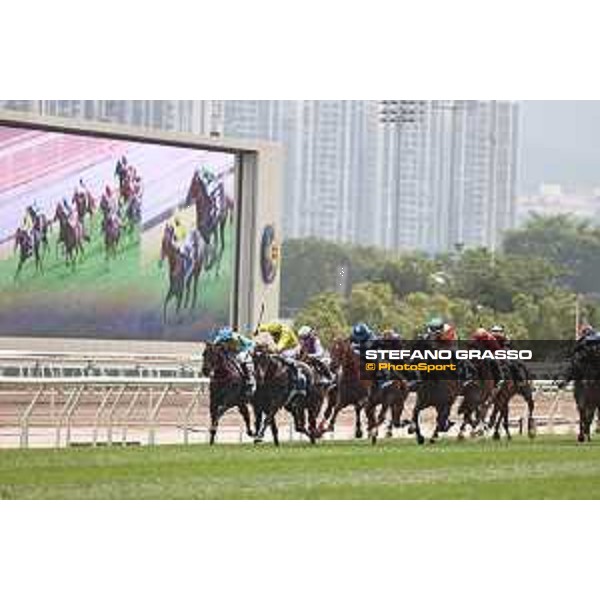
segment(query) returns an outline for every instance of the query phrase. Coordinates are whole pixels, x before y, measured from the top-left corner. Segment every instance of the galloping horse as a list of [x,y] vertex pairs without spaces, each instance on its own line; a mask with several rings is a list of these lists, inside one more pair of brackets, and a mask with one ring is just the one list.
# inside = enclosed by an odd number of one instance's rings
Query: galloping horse
[[[408,381],[402,377],[395,377],[384,383],[382,387],[374,386],[366,407],[365,412],[367,419],[369,434],[372,443],[375,444],[377,440],[379,427],[384,423],[386,415],[389,411],[391,416],[386,433],[386,437],[392,437],[394,428],[401,428],[404,424],[401,418],[404,409],[405,403],[410,391]],[[379,405],[381,407],[378,416],[376,413],[376,409]]]
[[[90,191],[85,187],[83,191],[76,190],[73,197],[73,203],[76,209],[78,218],[82,226],[83,234],[83,238],[87,241],[91,240],[85,225],[85,217],[89,215],[91,220],[96,212],[96,201]],[[80,181],[80,184],[83,188],[83,182]]]
[[219,183],[219,197],[215,199],[209,193],[200,173],[196,171],[192,179],[186,198],[186,207],[194,202],[196,210],[196,225],[206,243],[209,247],[209,256],[206,267],[208,271],[216,264],[216,274],[218,275],[221,261],[225,248],[225,229],[228,221],[233,212],[233,201],[225,195],[223,186]]
[[83,230],[82,225],[78,218],[76,213],[68,217],[61,202],[58,202],[55,215],[53,220],[58,221],[60,226],[59,235],[57,245],[63,242],[65,250],[65,257],[67,266],[70,264],[73,269],[75,268],[77,256],[84,253],[83,244]]
[[203,354],[202,369],[203,375],[210,378],[210,401],[209,405],[210,419],[210,444],[214,445],[219,422],[225,413],[232,408],[237,407],[243,418],[248,436],[252,437],[254,433],[251,428],[250,421],[250,414],[248,408],[249,397],[245,392],[245,378],[241,368],[234,357],[229,355],[223,347],[217,344],[206,343]]
[[33,225],[33,229],[37,234],[40,243],[43,249],[43,255],[49,250],[48,234],[50,229],[50,224],[46,215],[41,212],[36,211],[33,206],[28,206],[27,211]]
[[313,445],[319,436],[317,428],[317,420],[322,402],[321,395],[315,384],[315,375],[311,367],[299,361],[295,363],[306,381],[306,388],[303,395],[293,388],[289,364],[277,354],[269,351],[268,347],[259,343],[254,352],[254,358],[257,380],[257,391],[254,397],[253,404],[256,420],[256,443],[262,441],[267,427],[271,428],[275,444],[278,444],[278,430],[276,422],[276,415],[283,407],[292,415],[296,431],[307,436]]
[[330,351],[331,357],[331,367],[334,372],[339,372],[335,393],[329,393],[329,402],[319,428],[321,432],[334,430],[338,414],[345,408],[352,405],[355,410],[356,423],[355,428],[355,438],[362,438],[363,434],[361,422],[361,412],[366,409],[374,381],[360,379],[360,357],[353,351],[350,340],[346,338],[337,338],[333,343]]
[[526,371],[525,374],[526,378],[520,382],[510,378],[506,378],[502,383],[493,396],[493,408],[489,423],[489,426],[494,428],[493,439],[500,439],[500,427],[503,426],[507,439],[511,439],[509,428],[509,406],[511,399],[518,395],[522,397],[526,403],[527,407],[527,429],[529,438],[535,437],[535,422],[533,414],[535,406],[532,387],[529,375]]
[[116,258],[121,235],[121,222],[117,212],[111,204],[106,198],[103,198],[100,203],[100,207],[103,214],[102,229],[104,234],[105,250],[105,255],[107,262],[110,257]]
[[169,288],[165,298],[163,311],[165,324],[167,320],[167,308],[171,299],[176,298],[176,314],[180,312],[182,304],[187,308],[189,304],[191,295],[191,309],[196,308],[199,279],[205,262],[205,243],[198,231],[194,230],[190,233],[189,246],[189,258],[192,262],[191,266],[186,269],[186,257],[177,244],[175,230],[171,223],[166,224],[161,245],[161,264],[167,258],[169,267]]
[[482,360],[471,363],[475,373],[473,379],[462,385],[461,393],[463,400],[458,409],[458,415],[464,417],[458,435],[458,440],[463,440],[467,427],[471,427],[471,435],[473,436],[484,433],[479,426],[485,427],[485,420],[487,409],[492,402],[495,391],[496,382],[492,366],[488,361]]
[[19,260],[16,272],[14,278],[17,280],[23,267],[27,260],[33,256],[35,257],[36,271],[38,272],[43,269],[40,248],[41,244],[39,234],[34,230],[29,233],[20,227],[15,234],[15,244],[14,249],[19,251]]

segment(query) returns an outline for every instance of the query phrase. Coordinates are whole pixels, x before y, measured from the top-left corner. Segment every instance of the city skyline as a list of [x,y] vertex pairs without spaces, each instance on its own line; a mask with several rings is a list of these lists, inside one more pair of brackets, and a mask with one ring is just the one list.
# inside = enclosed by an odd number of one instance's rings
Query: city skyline
[[[548,182],[572,190],[578,186],[587,190],[597,187],[592,154],[594,135],[580,135],[588,120],[597,114],[600,123],[600,104],[591,102],[394,101],[418,106],[418,120],[407,125],[382,123],[380,101],[179,100],[148,101],[144,100],[32,100],[28,101],[0,101],[0,107],[66,117],[128,124],[145,128],[181,131],[205,135],[274,140],[283,144],[287,156],[283,181],[284,233],[287,238],[314,236],[337,241],[373,245],[394,250],[417,249],[433,252],[449,250],[461,244],[497,247],[502,231],[517,224],[517,198]],[[578,165],[556,167],[556,161],[539,156],[565,156],[559,147],[574,150],[578,137],[583,140],[578,156],[588,157]],[[581,107],[583,116],[574,116]]]

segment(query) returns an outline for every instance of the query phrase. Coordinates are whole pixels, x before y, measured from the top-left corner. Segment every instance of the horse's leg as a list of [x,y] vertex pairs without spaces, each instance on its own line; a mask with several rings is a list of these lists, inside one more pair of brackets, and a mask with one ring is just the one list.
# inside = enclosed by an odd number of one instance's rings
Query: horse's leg
[[336,405],[338,396],[337,391],[337,386],[331,388],[326,392],[327,402],[325,410],[323,416],[319,425],[319,429],[321,432],[325,431],[327,427],[327,423],[331,416]]
[[362,427],[361,413],[363,408],[358,402],[354,405],[355,415],[355,439],[362,439],[364,435]]
[[167,310],[170,299],[173,297],[173,293],[172,286],[170,286],[170,287],[164,302],[163,313],[163,324],[167,324]]
[[441,407],[439,406],[436,407],[437,414],[436,425],[434,432],[430,440],[430,443],[435,443],[439,436],[439,433],[447,430],[448,419],[450,412],[450,406],[448,403],[444,403]]
[[376,444],[378,433],[378,429],[376,415],[376,410],[378,402],[377,398],[381,392],[378,389],[373,395],[368,398],[365,408],[365,414],[367,421],[367,425],[368,435],[373,445]]
[[273,439],[274,444],[277,448],[280,445],[278,433],[278,428],[275,417],[273,418],[271,422],[271,423],[270,427]]
[[209,430],[210,437],[209,442],[210,446],[214,445],[216,437],[218,427],[219,419],[219,411],[217,406],[211,401],[210,410],[210,416],[211,422]]
[[507,440],[511,440],[512,438],[510,431],[509,424],[509,413],[510,399],[507,400],[503,408],[502,415],[502,423],[506,436]]
[[317,425],[317,420],[320,410],[322,402],[322,396],[320,391],[312,393],[314,394],[309,400],[307,411],[308,415],[308,424],[309,436],[311,444],[315,444],[316,440],[319,436]]
[[527,406],[528,413],[527,418],[527,427],[528,437],[531,439],[535,438],[536,434],[536,428],[534,416],[535,404],[531,387],[528,385],[522,389],[522,394],[526,402]]
[[191,310],[195,310],[197,303],[197,298],[198,286],[200,275],[200,268],[197,268],[196,272],[194,273],[192,291],[193,289],[192,299]]
[[417,397],[413,411],[412,420],[415,434],[417,442],[420,445],[424,444],[425,440],[420,428],[420,422],[419,417],[422,410],[422,404]]
[[254,437],[254,433],[252,430],[250,420],[250,415],[247,403],[241,401],[238,407],[246,428],[246,433],[248,437]]
[[16,281],[18,278],[21,272],[24,262],[25,262],[22,254],[20,254],[19,261],[16,272],[15,273],[14,280]]

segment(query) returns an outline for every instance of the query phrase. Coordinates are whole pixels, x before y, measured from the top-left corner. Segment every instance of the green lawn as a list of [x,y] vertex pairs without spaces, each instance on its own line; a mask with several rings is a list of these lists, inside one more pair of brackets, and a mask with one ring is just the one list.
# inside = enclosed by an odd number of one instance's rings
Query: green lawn
[[600,498],[600,442],[579,447],[571,438],[545,436],[532,441],[516,440],[511,443],[482,440],[459,443],[449,439],[435,446],[418,447],[411,441],[386,441],[374,448],[365,443],[326,443],[313,447],[293,443],[275,450],[272,446],[178,446],[53,450],[6,450],[0,452],[0,498],[131,499],[225,498],[252,499],[326,499],[360,498],[371,499],[406,498],[493,499]]

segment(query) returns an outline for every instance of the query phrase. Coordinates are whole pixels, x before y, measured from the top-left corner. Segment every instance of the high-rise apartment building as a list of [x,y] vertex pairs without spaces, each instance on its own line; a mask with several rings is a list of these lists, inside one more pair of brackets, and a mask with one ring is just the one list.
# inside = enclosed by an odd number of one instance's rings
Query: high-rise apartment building
[[[432,252],[452,250],[458,246],[484,246],[494,249],[499,245],[502,232],[514,225],[518,152],[518,105],[514,102],[444,101],[395,101],[409,105],[419,102],[420,108],[415,114],[411,106],[410,118],[404,120],[401,106],[395,108],[393,118],[382,118],[377,138],[377,162],[374,242],[378,245],[391,249],[420,249]],[[386,115],[386,105],[382,103],[381,114]]]
[[283,145],[285,152],[283,231],[287,237],[317,237],[383,247],[393,250],[418,249],[433,252],[452,250],[459,245],[497,247],[503,231],[514,225],[519,116],[517,103],[490,101],[300,101],[258,100],[205,101],[181,100],[48,100],[40,101],[0,101],[0,107],[68,117],[123,123],[148,128],[276,141]]
[[118,123],[153,129],[221,136],[223,132],[223,102],[207,100],[161,100],[157,101],[141,100],[35,100],[23,101],[5,100],[0,102],[0,108],[38,113],[47,115]]

